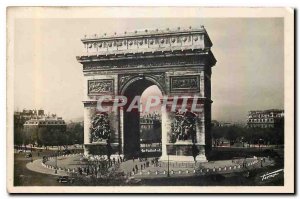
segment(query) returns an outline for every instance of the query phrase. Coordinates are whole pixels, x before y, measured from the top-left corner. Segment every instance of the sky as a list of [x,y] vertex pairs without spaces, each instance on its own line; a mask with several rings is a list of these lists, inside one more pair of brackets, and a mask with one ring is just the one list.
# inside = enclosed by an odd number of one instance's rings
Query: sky
[[[137,29],[163,29],[180,27],[184,28],[205,26],[210,38],[213,43],[212,51],[217,61],[216,65],[212,68],[212,118],[220,121],[237,122],[245,122],[249,110],[271,109],[276,108],[283,109],[284,105],[284,50],[283,19],[279,18],[174,18],[155,18],[141,19],[137,18],[119,19],[105,19],[16,19],[15,23],[14,52],[14,110],[31,109],[45,109],[47,113],[55,113],[67,120],[83,118],[83,78],[82,65],[77,62],[76,57],[82,54],[83,46],[80,40],[84,35],[122,33],[126,31],[133,31]],[[156,92],[155,88],[150,92]]]

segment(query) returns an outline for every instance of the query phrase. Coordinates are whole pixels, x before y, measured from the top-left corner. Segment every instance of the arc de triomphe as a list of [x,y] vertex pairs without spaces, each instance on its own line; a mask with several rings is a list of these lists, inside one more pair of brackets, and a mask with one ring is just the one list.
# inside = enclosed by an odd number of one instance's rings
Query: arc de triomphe
[[135,109],[127,113],[123,108],[107,113],[99,113],[96,108],[98,99],[101,95],[112,96],[112,100],[107,100],[103,106],[109,107],[113,105],[115,96],[120,95],[126,96],[130,99],[142,93],[145,89],[152,85],[157,85],[163,95],[163,100],[172,101],[175,96],[179,96],[178,101],[185,100],[190,104],[191,99],[196,99],[197,105],[202,110],[194,115],[194,123],[195,134],[194,138],[187,137],[183,139],[174,136],[178,118],[176,113],[167,108],[162,113],[162,161],[168,159],[175,161],[194,161],[192,152],[196,146],[199,153],[196,157],[197,161],[207,161],[206,157],[211,148],[211,137],[210,133],[211,117],[211,67],[215,65],[216,61],[211,51],[212,43],[204,27],[170,30],[146,30],[124,33],[123,35],[103,36],[94,35],[90,37],[85,36],[82,41],[84,48],[84,54],[76,58],[83,65],[84,83],[84,142],[86,155],[106,154],[109,149],[112,154],[131,156],[139,150],[139,114]]

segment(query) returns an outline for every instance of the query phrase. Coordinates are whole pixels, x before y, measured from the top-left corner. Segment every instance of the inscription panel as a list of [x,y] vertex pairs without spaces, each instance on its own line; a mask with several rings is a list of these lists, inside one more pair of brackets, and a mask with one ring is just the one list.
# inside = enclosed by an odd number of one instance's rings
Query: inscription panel
[[190,75],[186,76],[171,76],[170,79],[170,92],[174,93],[183,92],[199,92],[200,90],[200,76],[198,75]]
[[98,95],[109,94],[113,94],[114,92],[114,79],[99,79],[95,80],[88,80],[88,95]]

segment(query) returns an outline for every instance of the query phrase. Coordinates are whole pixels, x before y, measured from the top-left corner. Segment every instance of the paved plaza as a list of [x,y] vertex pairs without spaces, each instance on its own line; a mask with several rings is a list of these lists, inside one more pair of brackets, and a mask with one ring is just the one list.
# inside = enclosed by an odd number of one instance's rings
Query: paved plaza
[[[174,176],[179,176],[206,175],[214,173],[218,173],[222,174],[240,172],[272,165],[274,162],[265,157],[262,163],[259,158],[253,158],[230,160],[214,161],[202,163],[173,162],[169,162],[169,173]],[[79,154],[64,156],[57,157],[57,163],[55,157],[51,159],[43,164],[41,159],[38,159],[32,162],[29,162],[26,166],[28,169],[36,172],[48,174],[52,175],[67,175],[71,172],[77,172],[78,167],[82,168],[87,167],[87,163],[82,162],[83,155]],[[119,171],[123,172],[129,176],[135,176],[136,178],[143,177],[141,178],[157,176],[167,175],[168,166],[168,162],[156,162],[154,158],[150,158],[146,161],[141,161],[137,159],[125,161],[119,164],[116,163],[118,166]],[[56,164],[58,169],[56,174],[55,171]],[[147,166],[147,162],[149,163]]]
[[55,173],[55,170],[48,168],[44,167],[42,164],[42,159],[38,159],[28,163],[26,165],[27,169],[28,169],[35,172],[46,174],[62,176],[69,175],[63,170],[57,170],[57,173]]

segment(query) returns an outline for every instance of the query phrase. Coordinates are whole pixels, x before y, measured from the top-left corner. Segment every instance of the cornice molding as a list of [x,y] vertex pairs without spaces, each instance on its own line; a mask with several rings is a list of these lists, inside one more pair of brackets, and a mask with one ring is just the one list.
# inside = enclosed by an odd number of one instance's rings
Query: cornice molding
[[138,32],[120,36],[115,35],[110,37],[100,37],[96,35],[92,37],[87,37],[82,40],[84,47],[84,51],[83,56],[105,55],[103,56],[122,54],[126,55],[127,54],[144,53],[151,52],[153,53],[161,51],[187,50],[202,49],[209,49],[212,47],[212,43],[204,27],[199,29],[185,30],[179,30],[173,31],[169,30],[164,32],[151,31],[143,32],[142,33]]
[[207,34],[206,30],[203,25],[199,27],[201,28],[192,28],[191,26],[188,28],[184,28],[178,27],[175,29],[165,28],[167,29],[147,29],[147,28],[139,30],[132,31],[126,32],[128,31],[124,31],[124,33],[119,34],[115,32],[116,33],[108,35],[107,33],[101,34],[86,35],[80,40],[83,42],[101,40],[105,41],[106,40],[107,40],[130,38],[150,37],[153,36],[172,35],[186,34],[195,33],[205,33]]

